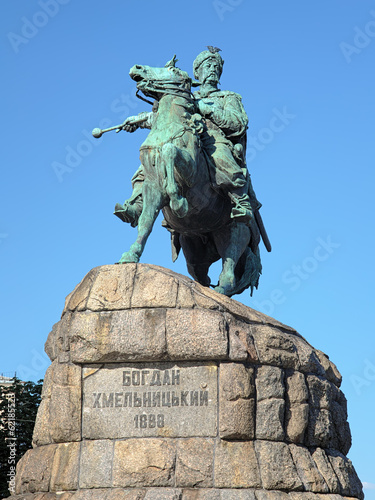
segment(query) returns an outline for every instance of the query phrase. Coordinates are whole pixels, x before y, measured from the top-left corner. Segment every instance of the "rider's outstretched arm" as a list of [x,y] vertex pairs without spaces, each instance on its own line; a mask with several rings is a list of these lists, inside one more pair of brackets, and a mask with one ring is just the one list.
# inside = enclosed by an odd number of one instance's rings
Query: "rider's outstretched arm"
[[[151,129],[154,116],[154,112],[142,112],[135,116],[131,116],[126,119],[123,123],[121,129],[131,133],[140,128],[146,128]],[[140,122],[138,121],[144,119],[144,121]],[[133,123],[137,121],[139,123]]]

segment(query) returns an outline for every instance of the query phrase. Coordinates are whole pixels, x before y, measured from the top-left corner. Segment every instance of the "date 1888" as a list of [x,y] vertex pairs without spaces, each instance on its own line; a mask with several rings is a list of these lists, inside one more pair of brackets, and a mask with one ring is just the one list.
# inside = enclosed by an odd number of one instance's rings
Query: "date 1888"
[[143,414],[139,415],[134,416],[134,422],[135,428],[139,428],[143,429],[148,428],[163,428],[164,426],[164,415],[162,414],[155,415],[153,414],[146,415],[148,414]]

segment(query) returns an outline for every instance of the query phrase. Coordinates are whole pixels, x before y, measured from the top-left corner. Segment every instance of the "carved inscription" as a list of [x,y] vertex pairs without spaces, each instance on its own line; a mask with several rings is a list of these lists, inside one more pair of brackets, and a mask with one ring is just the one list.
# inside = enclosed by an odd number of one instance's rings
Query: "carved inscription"
[[83,437],[92,439],[99,438],[114,438],[144,436],[166,436],[177,437],[200,436],[216,436],[217,376],[217,365],[210,363],[203,363],[196,365],[189,363],[158,363],[156,364],[116,364],[94,365],[84,367],[83,389],[84,393],[83,410]]

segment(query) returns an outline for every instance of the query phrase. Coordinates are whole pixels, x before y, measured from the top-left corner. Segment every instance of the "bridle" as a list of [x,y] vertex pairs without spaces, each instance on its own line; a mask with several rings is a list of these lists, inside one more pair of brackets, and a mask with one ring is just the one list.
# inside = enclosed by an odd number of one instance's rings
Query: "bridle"
[[152,105],[154,104],[140,95],[139,96],[139,91],[140,91],[147,95],[145,91],[153,91],[167,95],[171,95],[179,97],[183,97],[191,102],[194,102],[194,97],[190,89],[186,89],[180,86],[181,85],[171,80],[162,81],[162,85],[158,80],[146,79],[148,80],[142,80],[142,89],[137,86],[136,97]]

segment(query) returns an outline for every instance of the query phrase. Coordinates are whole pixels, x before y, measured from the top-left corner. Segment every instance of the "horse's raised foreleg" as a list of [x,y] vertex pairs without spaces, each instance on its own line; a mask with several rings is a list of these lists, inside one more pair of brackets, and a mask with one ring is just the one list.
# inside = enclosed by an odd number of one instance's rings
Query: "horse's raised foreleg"
[[215,290],[220,293],[231,296],[236,286],[235,269],[238,262],[241,256],[248,246],[250,239],[250,230],[247,225],[240,223],[234,223],[220,231],[214,235],[214,240],[218,251],[223,261],[223,266],[222,271],[219,277],[219,282]]
[[160,191],[158,186],[149,184],[145,182],[143,188],[143,209],[139,219],[137,228],[138,234],[136,241],[131,246],[128,252],[123,253],[119,263],[139,262],[139,260],[142,254],[148,238],[152,230],[155,221],[162,207],[164,206],[162,193]]
[[185,216],[188,211],[188,203],[185,197],[181,193],[181,188],[176,179],[176,173],[181,184],[190,185],[193,175],[195,167],[195,160],[188,151],[180,148],[171,143],[167,143],[163,145],[161,153],[166,172],[166,191],[169,197],[171,210],[180,218]]

